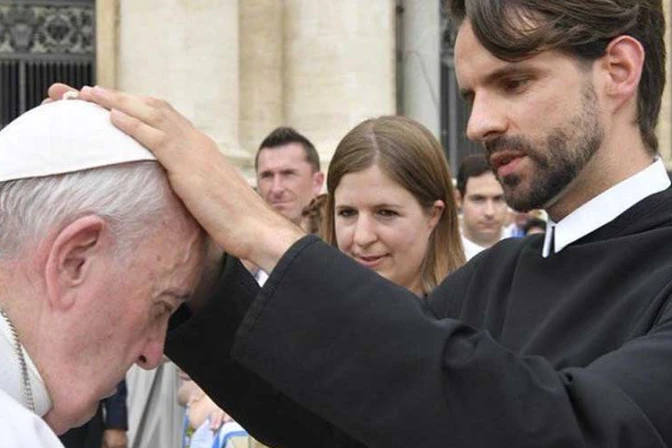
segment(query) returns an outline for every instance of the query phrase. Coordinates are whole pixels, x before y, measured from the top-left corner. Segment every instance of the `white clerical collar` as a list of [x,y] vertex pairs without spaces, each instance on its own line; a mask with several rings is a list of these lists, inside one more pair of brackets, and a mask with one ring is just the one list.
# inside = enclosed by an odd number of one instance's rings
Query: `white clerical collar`
[[254,276],[259,286],[263,286],[269,277],[269,274],[262,270],[263,269],[258,269]]
[[[20,363],[17,357],[13,338],[7,322],[0,315],[0,389],[25,406],[22,387],[22,381]],[[52,403],[43,380],[36,367],[27,352],[22,347],[28,371],[35,407],[36,414],[42,417],[51,409]]]
[[542,255],[545,259],[552,253],[558,253],[569,245],[612,221],[634,205],[647,197],[664,190],[670,186],[671,182],[661,158],[657,158],[652,164],[638,173],[619,183],[582,205],[558,223],[548,220]]

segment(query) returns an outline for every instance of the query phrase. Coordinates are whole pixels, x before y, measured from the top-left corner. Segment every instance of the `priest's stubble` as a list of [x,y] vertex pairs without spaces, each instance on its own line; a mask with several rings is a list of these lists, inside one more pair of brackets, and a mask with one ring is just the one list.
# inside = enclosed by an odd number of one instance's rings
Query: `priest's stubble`
[[541,147],[525,136],[499,137],[484,144],[488,157],[496,152],[507,149],[513,149],[523,152],[534,166],[534,172],[526,186],[517,172],[503,177],[498,177],[503,187],[507,203],[516,210],[524,211],[544,207],[548,202],[555,198],[575,179],[601,146],[604,136],[604,130],[599,121],[599,108],[593,83],[587,80],[581,88],[581,110],[564,125],[552,129],[545,139],[545,144]]

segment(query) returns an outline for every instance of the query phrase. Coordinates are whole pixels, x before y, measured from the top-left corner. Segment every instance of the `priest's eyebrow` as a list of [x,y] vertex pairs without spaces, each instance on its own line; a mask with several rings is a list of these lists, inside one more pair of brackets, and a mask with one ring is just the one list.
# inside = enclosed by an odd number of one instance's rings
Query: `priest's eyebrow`
[[[482,84],[488,86],[495,84],[503,79],[512,78],[519,76],[532,76],[537,70],[524,62],[516,62],[505,65],[487,74],[483,79]],[[468,88],[460,88],[459,93],[464,100],[471,103],[473,100],[475,94],[473,90]]]

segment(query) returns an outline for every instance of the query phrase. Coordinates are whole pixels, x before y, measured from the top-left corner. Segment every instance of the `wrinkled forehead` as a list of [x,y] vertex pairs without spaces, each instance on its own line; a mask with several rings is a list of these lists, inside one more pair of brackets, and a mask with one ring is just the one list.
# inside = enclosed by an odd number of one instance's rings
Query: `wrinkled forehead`
[[204,266],[207,244],[206,232],[182,209],[176,208],[167,213],[156,225],[151,239],[145,244],[138,247],[138,251],[144,251],[144,253],[136,254],[138,259],[154,272],[160,281],[161,286],[168,288],[193,289],[200,278]]

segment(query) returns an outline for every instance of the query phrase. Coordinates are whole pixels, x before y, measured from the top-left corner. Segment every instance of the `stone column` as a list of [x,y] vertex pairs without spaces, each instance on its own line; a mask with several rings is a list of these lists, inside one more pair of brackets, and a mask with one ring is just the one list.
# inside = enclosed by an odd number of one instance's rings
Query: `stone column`
[[242,0],[240,4],[240,146],[250,157],[251,164],[260,143],[272,129],[285,124],[283,113],[283,56],[284,52],[283,35],[283,0]]
[[402,18],[403,48],[402,53],[403,75],[403,101],[402,114],[423,124],[440,140],[441,127],[440,122],[441,113],[440,94],[440,54],[441,26],[440,7],[438,2],[422,0],[406,0],[403,6]]
[[118,32],[119,6],[119,0],[97,0],[95,5],[96,9],[96,81],[98,85],[110,88],[117,88],[117,54]]
[[395,113],[395,49],[394,0],[349,0],[327,1],[303,0],[285,0],[284,20],[285,24],[285,78],[284,82],[285,116],[287,122],[311,139],[325,160],[330,159],[336,145],[346,132],[365,118]]
[[182,113],[192,120],[196,126],[213,137],[224,151],[238,165],[245,163],[249,157],[239,150],[239,19],[238,0],[165,0],[159,3],[149,0],[120,0],[119,16],[118,87],[126,91],[167,99]]

